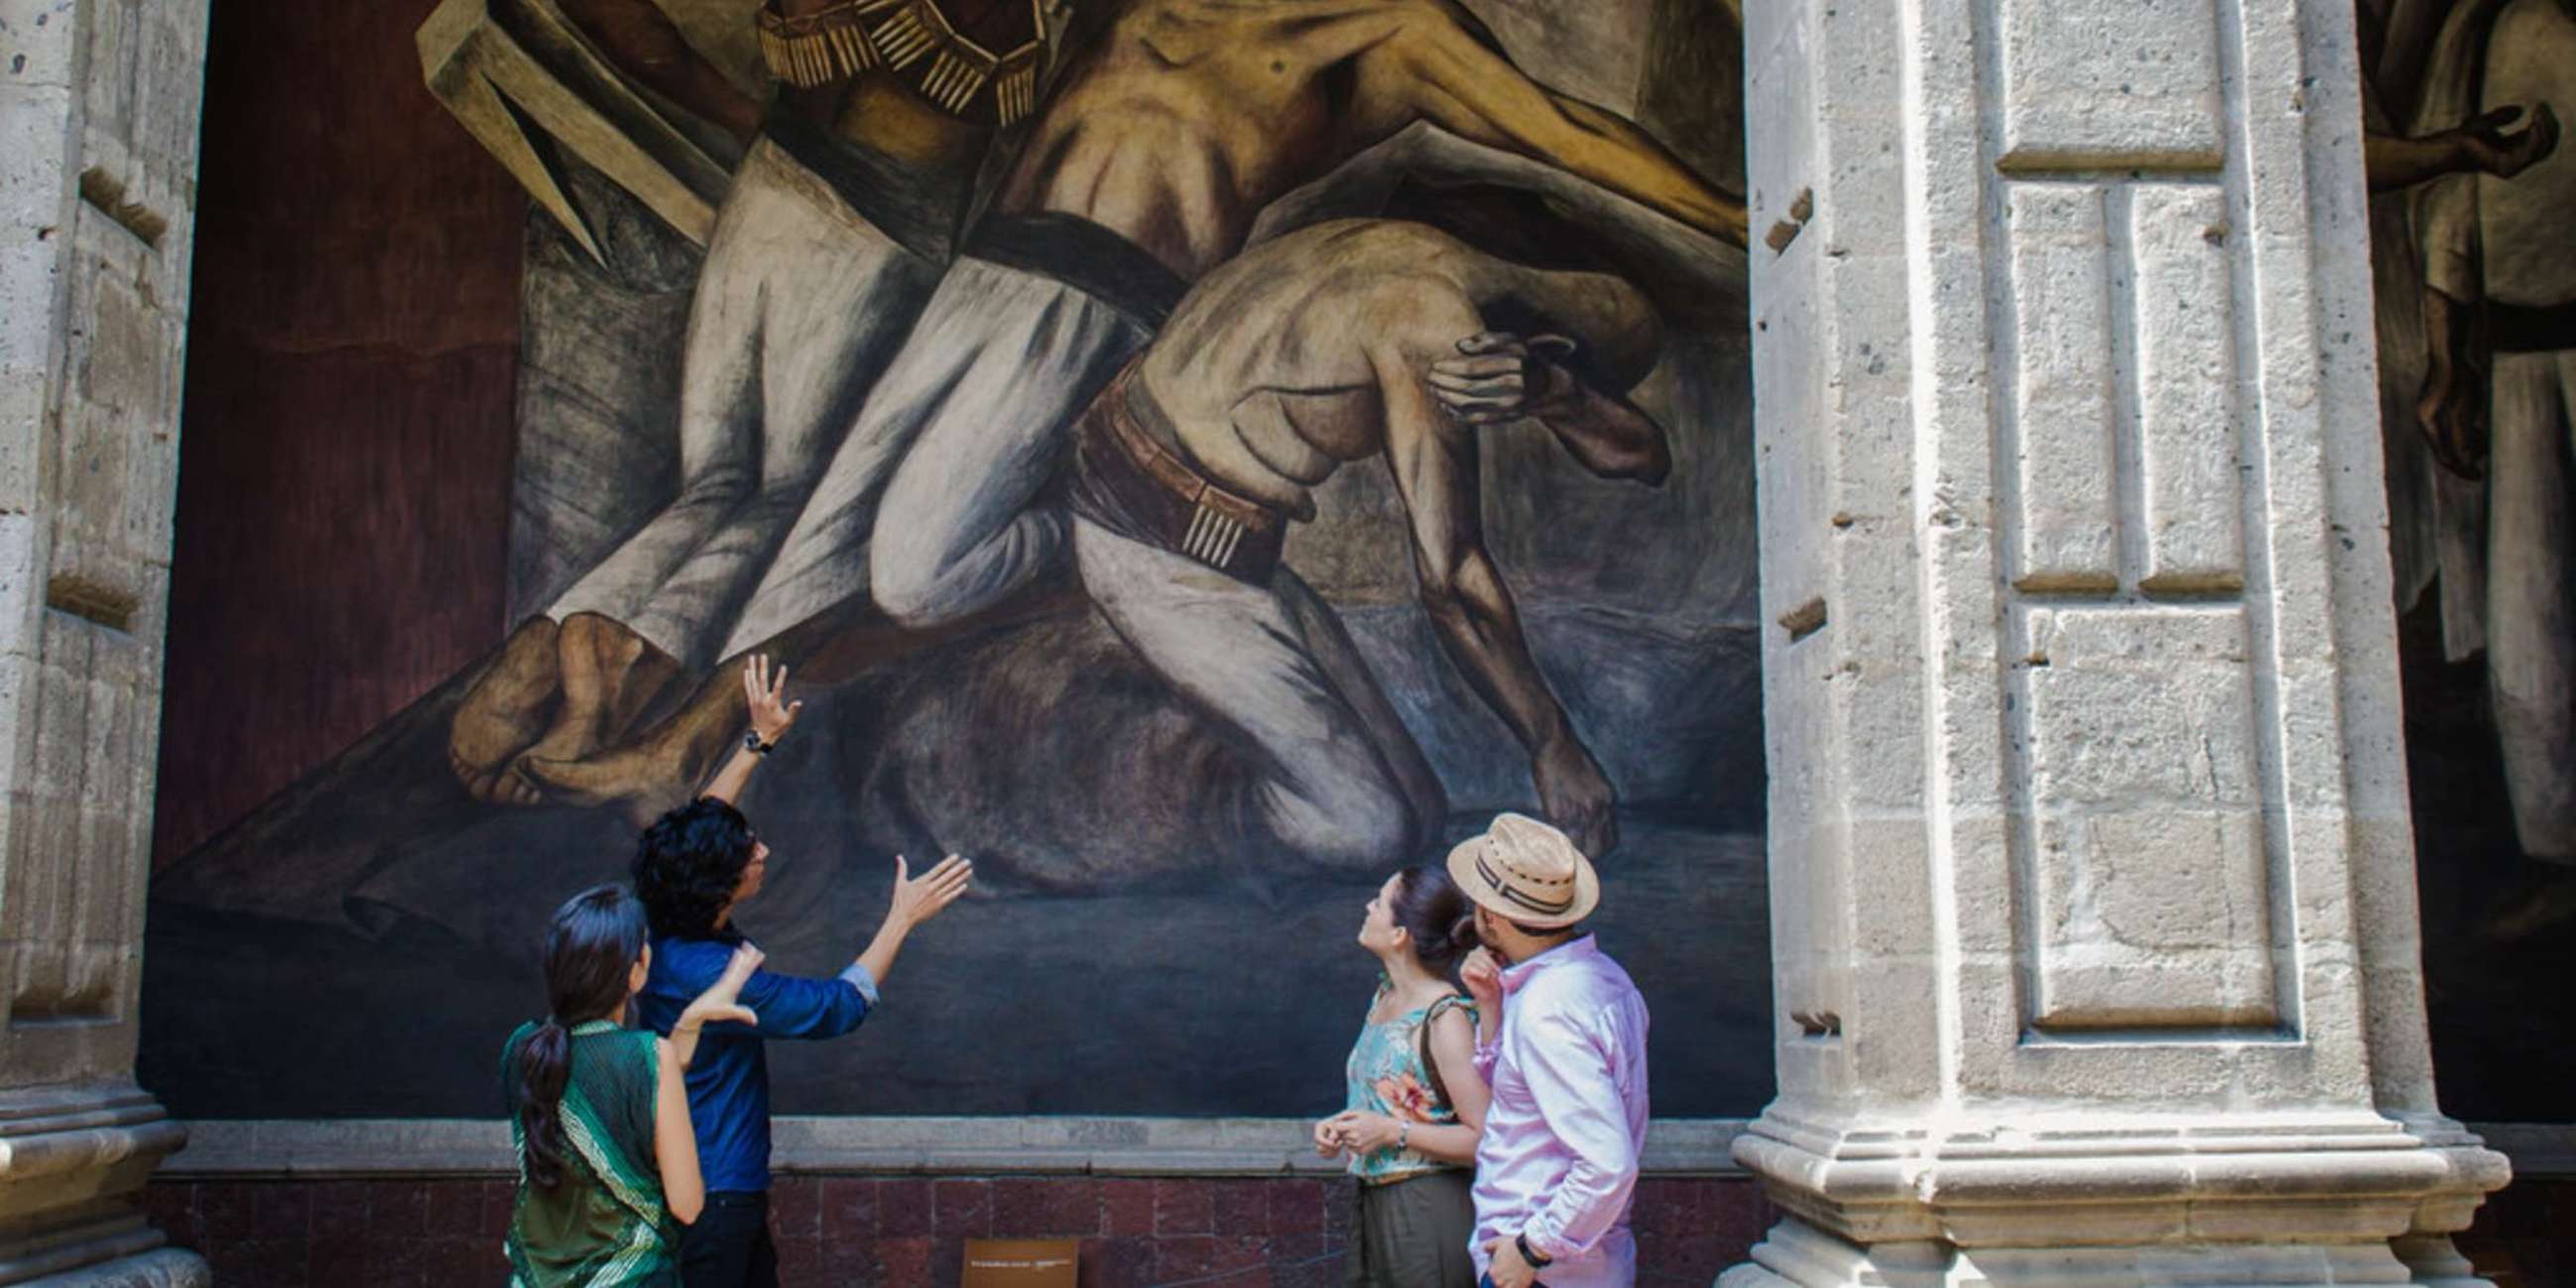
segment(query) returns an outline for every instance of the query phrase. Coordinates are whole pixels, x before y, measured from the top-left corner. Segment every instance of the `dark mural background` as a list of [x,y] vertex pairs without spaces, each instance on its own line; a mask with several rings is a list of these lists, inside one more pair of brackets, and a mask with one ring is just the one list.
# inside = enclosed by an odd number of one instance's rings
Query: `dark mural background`
[[[489,1115],[499,1038],[536,1010],[535,932],[571,890],[622,875],[635,826],[623,807],[477,800],[448,766],[447,731],[504,641],[669,499],[680,475],[672,410],[700,245],[579,155],[529,126],[588,243],[541,210],[424,84],[417,32],[432,4],[221,3],[215,14],[147,980],[141,1076],[187,1117]],[[775,852],[767,892],[741,916],[778,969],[824,974],[846,964],[881,912],[892,853],[976,855],[979,893],[912,941],[879,1018],[854,1040],[773,1053],[781,1112],[1295,1114],[1332,1108],[1374,966],[1349,940],[1385,867],[1338,871],[1261,849],[1240,830],[1246,752],[1080,606],[807,675],[805,718],[743,802]],[[1599,930],[1657,1007],[1656,1108],[1666,1115],[1750,1115],[1769,1095],[1768,959],[1760,845],[1762,785],[1741,254],[1652,274],[1667,316],[1665,359],[1635,398],[1671,436],[1674,477],[1653,491],[1582,477],[1532,425],[1486,435],[1485,526],[1549,683],[1620,795]],[[1536,809],[1527,758],[1438,649],[1414,597],[1400,505],[1373,461],[1336,476],[1287,554],[1336,612],[1447,790],[1452,838],[1503,808]],[[1501,0],[1477,9],[1534,76],[1634,115],[1701,171],[1733,187],[1742,159],[1738,27],[1725,7],[1657,0],[1603,6]],[[1450,164],[1399,150],[1366,157],[1278,218],[1382,213],[1396,177]],[[708,56],[750,86],[741,2],[663,0]],[[1604,241],[1672,256],[1666,232],[1581,194],[1550,196]],[[1469,156],[1488,188],[1528,176]]]
[[2576,1000],[2557,986],[2576,964],[2576,710],[2569,663],[2576,658],[2576,443],[2569,352],[2576,347],[2576,249],[2567,215],[2576,196],[2576,149],[2557,136],[2576,116],[2576,8],[2549,0],[2360,0],[2377,321],[2407,727],[2436,1072],[2445,1110],[2471,1120],[2568,1121],[2571,1111],[2557,1070],[2576,1035]]

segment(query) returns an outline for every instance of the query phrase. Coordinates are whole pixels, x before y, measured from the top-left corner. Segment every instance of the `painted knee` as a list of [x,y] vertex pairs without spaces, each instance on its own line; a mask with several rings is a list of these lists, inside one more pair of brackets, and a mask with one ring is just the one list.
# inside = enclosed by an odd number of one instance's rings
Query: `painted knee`
[[1300,802],[1297,808],[1273,812],[1281,843],[1316,865],[1355,871],[1375,871],[1400,866],[1409,861],[1423,843],[1421,827],[1399,792],[1373,782],[1363,790],[1342,792],[1324,803]]
[[870,592],[881,609],[899,625],[917,629],[938,625],[956,615],[949,609],[943,565],[926,551],[906,551],[902,543],[885,541],[882,525],[879,538],[870,551]]

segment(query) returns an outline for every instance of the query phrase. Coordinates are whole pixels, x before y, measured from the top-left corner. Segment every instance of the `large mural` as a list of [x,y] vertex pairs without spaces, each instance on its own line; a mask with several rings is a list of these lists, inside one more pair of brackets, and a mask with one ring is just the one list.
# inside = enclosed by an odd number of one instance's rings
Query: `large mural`
[[[1382,877],[1511,807],[1556,820],[1604,864],[1600,927],[1658,1007],[1658,1112],[1748,1116],[1768,1097],[1770,1051],[1737,15],[1698,0],[1270,0],[447,0],[403,15],[417,87],[389,97],[448,134],[438,176],[523,193],[524,223],[506,456],[382,447],[392,472],[298,501],[316,529],[354,522],[424,488],[506,498],[486,561],[431,589],[399,579],[352,587],[395,623],[427,599],[482,607],[438,621],[471,648],[281,782],[242,766],[165,767],[142,1075],[187,1116],[488,1114],[490,1050],[534,1002],[534,931],[563,893],[620,874],[638,822],[686,798],[742,736],[742,660],[786,665],[805,715],[744,802],[774,852],[768,891],[741,918],[779,968],[837,970],[874,920],[896,855],[972,854],[979,892],[912,946],[881,1018],[859,1040],[776,1054],[783,1112],[1303,1114],[1328,1107],[1371,963],[1349,940]],[[443,513],[252,577],[216,552],[263,543],[279,518],[200,481],[312,426],[213,411],[242,381],[192,371],[168,761],[192,754],[190,731],[259,720],[265,694],[208,680],[299,644],[259,603],[438,529]],[[400,692],[396,659],[352,654],[311,680]],[[300,280],[411,253],[392,242],[274,271]],[[329,166],[308,135],[286,129],[236,146]]]
[[2561,0],[2359,0],[2383,421],[2436,1062],[2446,1110],[2472,1119],[2565,1121],[2569,1106],[2550,1067],[2576,1034],[2576,1004],[2537,983],[2576,970],[2576,606],[2576,217],[2576,143],[2561,136],[2576,119],[2576,7]]

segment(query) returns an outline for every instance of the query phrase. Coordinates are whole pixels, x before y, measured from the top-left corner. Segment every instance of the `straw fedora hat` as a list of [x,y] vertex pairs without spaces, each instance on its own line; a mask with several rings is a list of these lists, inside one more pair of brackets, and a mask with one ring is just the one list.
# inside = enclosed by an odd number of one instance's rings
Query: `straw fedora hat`
[[1549,824],[1508,811],[1497,816],[1486,832],[1456,845],[1448,856],[1447,869],[1452,879],[1470,899],[1514,923],[1537,929],[1558,929],[1577,924],[1592,912],[1599,900],[1599,880],[1593,865],[1564,833]]

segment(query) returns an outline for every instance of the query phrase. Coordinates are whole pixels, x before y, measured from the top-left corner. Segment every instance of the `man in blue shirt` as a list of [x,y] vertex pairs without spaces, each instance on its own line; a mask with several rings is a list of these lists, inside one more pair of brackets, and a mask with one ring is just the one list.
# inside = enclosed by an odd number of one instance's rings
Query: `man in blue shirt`
[[[890,908],[874,938],[848,968],[828,980],[757,971],[741,990],[739,1002],[756,1016],[756,1025],[708,1025],[686,1077],[706,1195],[705,1209],[681,1234],[682,1277],[685,1288],[776,1288],[776,1255],[766,1222],[771,1112],[764,1043],[769,1038],[822,1039],[848,1034],[867,1017],[907,935],[963,894],[971,880],[972,864],[954,855],[916,879],[900,855]],[[791,726],[801,704],[783,703],[784,668],[772,677],[766,658],[754,657],[744,671],[753,729],[744,744],[700,799],[664,815],[642,835],[633,869],[635,887],[648,912],[653,938],[649,977],[634,1002],[639,1023],[665,1035],[686,1005],[719,976],[744,937],[732,923],[734,910],[761,890],[770,853],[733,803],[759,760]]]

